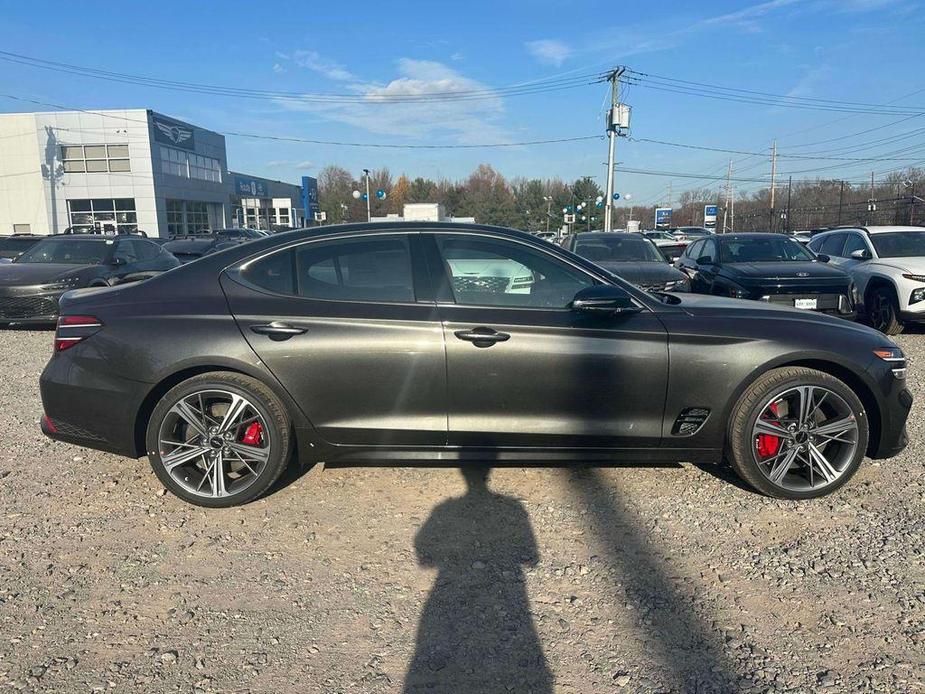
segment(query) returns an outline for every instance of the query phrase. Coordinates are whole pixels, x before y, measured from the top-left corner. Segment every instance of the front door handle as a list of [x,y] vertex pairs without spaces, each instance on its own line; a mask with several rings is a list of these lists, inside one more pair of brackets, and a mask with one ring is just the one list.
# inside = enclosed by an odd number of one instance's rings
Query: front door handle
[[266,335],[275,341],[279,341],[286,340],[296,335],[303,334],[307,332],[306,328],[297,327],[287,323],[279,321],[275,321],[265,325],[254,325],[250,327],[251,331],[258,334]]
[[461,330],[454,333],[458,339],[471,342],[477,347],[483,348],[492,346],[496,343],[506,341],[510,339],[510,334],[499,332],[487,327],[478,327],[470,330]]

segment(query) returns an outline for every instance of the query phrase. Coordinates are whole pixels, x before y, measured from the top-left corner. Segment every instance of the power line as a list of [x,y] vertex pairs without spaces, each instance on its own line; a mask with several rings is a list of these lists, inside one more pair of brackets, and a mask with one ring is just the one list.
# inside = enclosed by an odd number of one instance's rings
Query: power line
[[[755,156],[765,156],[767,152],[755,152],[681,143],[645,138],[639,138],[629,137],[630,141],[655,144],[680,148],[727,153]],[[863,162],[870,161],[902,161],[902,159],[879,158],[875,157],[865,158],[856,158],[836,156],[788,154],[777,153],[778,158],[783,158],[817,160],[830,160]]]
[[[591,135],[513,142],[470,144],[407,144],[374,142],[368,143],[312,139],[289,136],[277,136],[229,131],[214,131],[222,135],[254,139],[346,147],[390,149],[421,149],[425,150],[444,149],[464,149],[505,148],[575,142],[579,141],[604,139],[602,135]],[[0,93],[0,97],[52,108],[63,111],[74,111],[123,121],[147,124],[146,120],[134,119],[123,116],[116,116],[106,112],[89,110]]]

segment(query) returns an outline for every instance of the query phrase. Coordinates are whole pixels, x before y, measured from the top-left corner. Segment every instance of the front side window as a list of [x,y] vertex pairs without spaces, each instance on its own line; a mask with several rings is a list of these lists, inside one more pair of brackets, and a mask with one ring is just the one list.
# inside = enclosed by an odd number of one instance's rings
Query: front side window
[[700,257],[707,257],[711,260],[707,262],[719,262],[717,245],[715,241],[711,239],[705,241],[699,256],[698,257],[698,262]]
[[566,308],[579,290],[595,284],[593,278],[574,268],[539,251],[518,243],[493,238],[437,234],[435,238],[447,273],[456,304],[521,308]]
[[699,251],[703,246],[705,242],[702,240],[698,240],[691,245],[687,247],[685,254],[686,257],[696,260],[699,256]]
[[250,264],[241,273],[249,283],[276,293],[292,294],[311,299],[380,303],[415,302],[409,245],[405,236],[376,236],[305,244],[273,254]]
[[863,250],[869,250],[866,243],[861,235],[856,233],[849,233],[843,252],[844,257],[849,258],[854,251]]

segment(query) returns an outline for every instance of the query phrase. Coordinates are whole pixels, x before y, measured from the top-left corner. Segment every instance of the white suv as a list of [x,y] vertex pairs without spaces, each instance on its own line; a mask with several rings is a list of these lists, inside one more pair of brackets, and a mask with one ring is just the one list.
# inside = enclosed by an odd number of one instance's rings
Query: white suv
[[925,226],[869,226],[861,227],[840,228],[814,235],[807,246],[816,253],[829,256],[832,263],[849,272],[857,288],[859,314],[864,313],[872,326],[889,335],[901,333],[905,322],[925,322]]

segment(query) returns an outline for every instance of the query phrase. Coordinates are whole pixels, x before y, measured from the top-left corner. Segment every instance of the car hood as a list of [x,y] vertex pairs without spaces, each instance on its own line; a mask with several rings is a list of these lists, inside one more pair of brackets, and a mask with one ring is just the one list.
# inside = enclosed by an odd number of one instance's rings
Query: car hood
[[688,278],[686,274],[666,263],[654,262],[632,262],[600,261],[595,263],[615,275],[631,283],[638,284],[661,283]]
[[910,274],[925,275],[925,257],[918,256],[914,257],[906,257],[884,258],[874,260],[872,264],[881,267],[896,269]]
[[727,263],[722,266],[730,276],[738,276],[744,279],[777,280],[786,280],[808,278],[827,279],[846,278],[846,274],[843,270],[825,263],[809,261],[793,261],[786,262]]
[[78,274],[92,266],[73,264],[39,263],[9,263],[0,265],[0,286],[21,286],[47,283],[63,279]]
[[868,326],[818,312],[788,307],[766,302],[728,298],[709,295],[679,293],[670,295],[678,301],[675,305],[693,317],[714,317],[738,320],[757,319],[775,319],[813,323],[859,332],[876,339],[881,343],[895,346],[885,336]]

